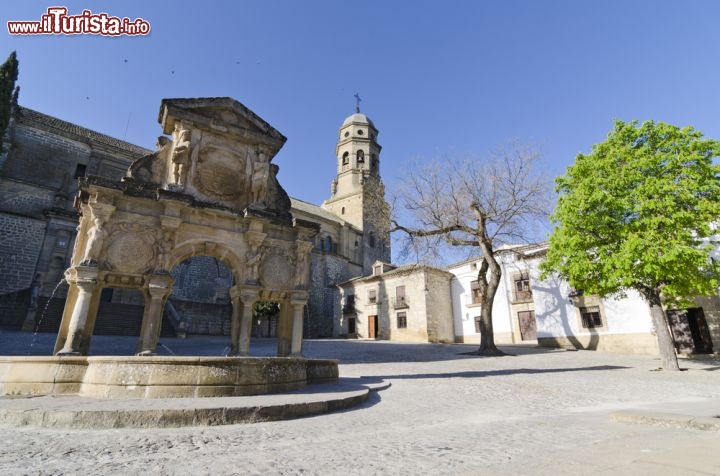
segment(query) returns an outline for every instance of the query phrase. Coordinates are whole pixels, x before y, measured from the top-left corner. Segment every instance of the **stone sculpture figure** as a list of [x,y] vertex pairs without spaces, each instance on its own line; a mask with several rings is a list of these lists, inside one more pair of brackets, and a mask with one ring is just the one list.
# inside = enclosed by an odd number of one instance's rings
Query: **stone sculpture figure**
[[257,158],[253,165],[251,181],[251,204],[260,203],[265,204],[268,180],[270,175],[270,165],[265,153],[262,150],[258,152]]
[[172,157],[172,162],[174,166],[174,179],[176,184],[181,185],[185,182],[188,167],[190,163],[190,145],[191,131],[188,129],[183,129],[181,123],[175,123],[175,131],[176,141]]
[[163,231],[161,237],[157,241],[155,246],[158,257],[157,261],[158,265],[158,269],[164,271],[168,270],[169,265],[168,260],[171,252],[173,248],[174,241],[173,236],[173,232],[169,231]]
[[308,255],[304,256],[298,256],[296,260],[296,264],[295,285],[299,287],[304,287],[306,283],[306,279],[308,274]]
[[89,230],[87,243],[85,249],[85,253],[81,263],[86,265],[89,264],[96,263],[99,256],[106,233],[102,226],[103,225],[102,220],[98,217],[94,217],[93,221],[94,223],[93,227]]
[[246,253],[246,265],[248,272],[247,281],[254,283],[258,281],[259,271],[260,265],[263,255],[263,249],[257,244],[250,244],[250,248]]

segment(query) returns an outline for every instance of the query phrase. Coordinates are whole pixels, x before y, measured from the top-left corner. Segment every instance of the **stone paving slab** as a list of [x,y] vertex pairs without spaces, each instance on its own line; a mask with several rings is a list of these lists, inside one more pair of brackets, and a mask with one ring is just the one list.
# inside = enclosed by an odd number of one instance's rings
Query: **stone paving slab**
[[647,412],[632,410],[626,411],[616,412],[612,414],[612,421],[623,422],[653,424],[653,425],[704,430],[715,431],[720,431],[720,418],[694,417],[688,415],[667,413]]
[[[529,345],[502,347],[511,356],[486,358],[469,355],[478,344],[418,344],[381,341],[305,340],[303,350],[306,357],[339,359],[342,377],[369,377],[392,383],[388,390],[370,394],[364,402],[348,409],[304,418],[236,425],[101,429],[81,428],[4,427],[0,434],[0,474],[155,474],[356,475],[381,474],[389,476],[414,474],[453,475],[626,475],[631,476],[720,475],[719,433],[691,428],[613,421],[613,412],[645,412],[713,419],[720,401],[720,359],[717,355],[681,360],[685,372],[658,372],[659,358],[586,351],[552,351]],[[49,355],[55,336],[0,332],[0,349],[20,355]],[[187,339],[164,339],[162,350],[179,355],[221,355],[226,344],[225,338],[194,336]],[[138,338],[97,338],[97,351],[90,354],[131,355]],[[274,355],[275,341],[253,339],[250,355]]]
[[720,431],[720,400],[709,400],[700,402],[689,402],[649,406],[648,408],[638,409],[632,408],[614,412],[610,415],[613,421],[630,423],[649,424],[659,426],[715,431]]
[[335,383],[310,385],[303,389],[289,393],[240,397],[137,399],[95,399],[73,395],[51,396],[12,396],[0,397],[0,424],[10,426],[30,426],[83,429],[134,428],[159,428],[203,425],[208,426],[283,420],[346,409],[366,401],[370,392],[375,392],[388,388],[390,384],[377,379],[363,378],[341,378]]

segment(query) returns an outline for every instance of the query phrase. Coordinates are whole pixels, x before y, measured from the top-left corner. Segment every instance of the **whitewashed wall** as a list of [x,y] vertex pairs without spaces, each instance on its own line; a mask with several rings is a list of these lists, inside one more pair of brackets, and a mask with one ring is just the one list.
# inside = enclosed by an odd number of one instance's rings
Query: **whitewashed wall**
[[[480,315],[480,305],[472,305],[471,282],[477,279],[477,269],[472,269],[472,262],[480,267],[480,261],[462,263],[448,268],[448,271],[454,275],[451,283],[453,318],[456,340],[474,343],[479,341],[479,334],[475,332],[475,317]],[[508,298],[509,289],[503,275],[493,306],[493,326],[496,337],[496,343],[508,343],[512,342],[513,325],[510,313],[510,302]]]

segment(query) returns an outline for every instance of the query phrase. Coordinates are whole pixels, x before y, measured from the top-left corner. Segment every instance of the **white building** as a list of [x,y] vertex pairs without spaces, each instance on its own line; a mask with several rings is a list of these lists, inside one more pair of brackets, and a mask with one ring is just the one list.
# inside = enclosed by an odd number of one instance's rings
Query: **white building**
[[[547,249],[545,245],[507,247],[497,252],[502,268],[502,278],[493,306],[493,322],[496,344],[536,342],[541,346],[599,350],[612,352],[657,355],[658,348],[648,305],[637,292],[629,291],[624,297],[602,298],[571,289],[568,283],[554,276],[541,281],[539,267]],[[720,298],[714,297],[695,298],[695,306],[685,309],[668,311],[673,338],[679,353],[707,353],[720,348]],[[456,342],[479,342],[479,328],[477,324],[480,314],[478,291],[474,291],[480,259],[461,262],[448,268],[454,276],[451,287]]]
[[[621,297],[602,298],[571,289],[568,283],[554,276],[541,281],[539,267],[547,249],[546,244],[505,247],[497,252],[502,268],[502,277],[493,305],[493,322],[495,341],[499,345],[524,343],[550,347],[598,350],[611,352],[658,355],[658,348],[648,305],[638,293],[632,291]],[[420,265],[393,266],[378,261],[374,265],[372,275],[355,278],[340,284],[342,307],[336,312],[335,335],[362,338],[413,341],[479,343],[480,296],[476,277],[482,260],[474,258],[449,266],[447,271]],[[695,305],[687,309],[668,311],[673,336],[679,353],[708,353],[720,348],[720,297],[695,298]]]
[[[501,281],[493,305],[493,327],[496,344],[506,344],[536,341],[536,329],[533,297],[526,261],[517,259],[517,252],[522,250],[526,253],[532,253],[537,247],[509,247],[499,251],[497,257],[503,269]],[[478,272],[481,262],[479,257],[448,266],[448,271],[454,275],[451,286],[453,309],[453,318],[456,342],[479,342],[480,296],[477,284]]]

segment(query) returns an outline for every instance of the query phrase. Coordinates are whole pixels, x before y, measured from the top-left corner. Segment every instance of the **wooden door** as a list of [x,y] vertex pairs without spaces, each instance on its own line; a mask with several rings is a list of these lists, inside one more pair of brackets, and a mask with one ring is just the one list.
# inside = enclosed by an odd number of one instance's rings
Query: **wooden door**
[[523,340],[533,340],[537,339],[535,314],[534,311],[522,311],[518,312],[518,316],[521,338]]
[[378,318],[377,314],[373,316],[369,316],[368,321],[368,338],[373,338],[373,339],[377,337]]
[[693,339],[695,349],[695,353],[713,353],[713,347],[711,335],[702,308],[692,308],[687,310],[687,314],[688,322]]

